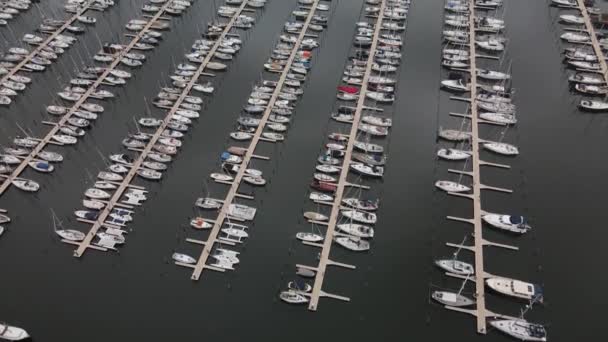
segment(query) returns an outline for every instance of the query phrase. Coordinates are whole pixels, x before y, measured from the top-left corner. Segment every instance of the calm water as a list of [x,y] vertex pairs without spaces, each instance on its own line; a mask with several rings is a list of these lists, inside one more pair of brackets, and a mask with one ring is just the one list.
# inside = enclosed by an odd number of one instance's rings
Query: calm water
[[[443,0],[414,0],[410,13],[396,103],[392,108],[394,122],[389,147],[390,159],[386,176],[373,190],[383,198],[372,252],[358,256],[335,247],[331,259],[357,265],[357,271],[329,268],[324,290],[353,298],[350,304],[322,299],[317,313],[279,303],[277,293],[292,277],[295,263],[314,263],[317,251],[294,242],[294,233],[306,228],[301,211],[311,209],[306,192],[324,136],[338,127],[328,120],[363,0],[334,0],[330,26],[324,34],[286,143],[277,146],[261,145],[257,153],[272,156],[272,161],[253,163],[271,177],[268,186],[256,191],[255,204],[260,210],[250,232],[252,236],[241,249],[238,271],[224,274],[205,272],[200,282],[191,282],[189,270],[175,267],[169,259],[174,250],[198,255],[200,248],[185,244],[185,237],[198,237],[187,226],[194,199],[205,190],[219,197],[223,188],[204,183],[209,173],[219,169],[218,156],[227,145],[227,137],[288,15],[296,6],[295,0],[270,0],[254,28],[243,35],[245,44],[228,72],[216,81],[217,90],[161,184],[145,184],[152,193],[137,214],[126,245],[117,253],[88,252],[82,260],[71,257],[72,248],[56,240],[50,223],[49,206],[69,225],[78,225],[71,217],[91,179],[104,165],[100,156],[119,151],[119,141],[134,126],[132,118],[145,115],[147,99],[151,99],[206,23],[213,18],[219,2],[199,0],[183,17],[175,19],[164,40],[125,88],[115,88],[117,98],[104,104],[107,110],[77,147],[62,150],[67,159],[51,178],[27,171],[25,176],[40,180],[44,189],[31,197],[11,188],[0,201],[0,206],[10,210],[13,221],[0,240],[1,293],[0,318],[27,329],[38,341],[200,340],[208,337],[239,342],[249,337],[309,341],[315,338],[357,341],[384,338],[427,341],[464,340],[509,341],[494,331],[487,337],[476,335],[473,317],[447,311],[427,301],[432,286],[455,288],[460,283],[445,277],[431,265],[434,258],[454,252],[443,243],[460,241],[470,227],[444,220],[445,215],[471,216],[471,204],[435,191],[433,181],[450,177],[446,169],[457,166],[435,160],[437,127],[458,127],[460,121],[447,115],[463,108],[438,91],[439,80],[446,76],[440,69]],[[603,137],[608,124],[606,116],[578,113],[575,98],[569,91],[560,55],[561,48],[555,10],[549,10],[545,1],[509,0],[505,10],[509,51],[503,69],[511,62],[519,119],[517,127],[508,131],[505,140],[517,144],[523,154],[513,159],[482,155],[487,160],[511,164],[512,170],[483,169],[483,183],[514,189],[514,194],[483,193],[485,210],[529,215],[535,229],[529,236],[515,238],[487,231],[487,239],[520,246],[519,253],[486,248],[487,272],[545,284],[547,304],[530,312],[528,319],[548,324],[551,341],[600,337],[600,308],[608,302],[601,285],[608,279],[600,272],[608,254],[599,244],[608,235],[598,223],[608,219],[604,206],[608,164],[601,158],[608,153]],[[8,109],[0,109],[0,144],[6,144],[18,131],[15,122],[37,134],[45,132],[43,109],[79,66],[99,48],[99,42],[118,37],[126,22],[134,17],[144,1],[121,1],[113,10],[93,14],[100,20],[51,70],[35,77],[35,83]],[[48,0],[19,18],[12,31],[2,30],[2,46],[11,45],[39,23],[40,12],[57,11],[63,2]],[[516,315],[522,303],[489,295],[488,306],[498,312]],[[482,136],[498,139],[499,130],[483,127]]]

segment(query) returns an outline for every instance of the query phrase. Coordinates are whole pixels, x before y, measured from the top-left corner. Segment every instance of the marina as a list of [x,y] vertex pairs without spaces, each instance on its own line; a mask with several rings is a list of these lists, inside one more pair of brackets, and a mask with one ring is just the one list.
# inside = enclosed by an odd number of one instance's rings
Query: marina
[[[76,103],[57,94],[75,98],[121,57],[113,70],[129,79],[109,74],[56,132],[64,146],[48,141],[0,195],[0,265],[5,273],[0,288],[7,296],[0,319],[0,339],[57,340],[107,339],[182,339],[219,338],[233,340],[284,337],[301,342],[316,338],[320,329],[340,340],[367,341],[381,337],[441,341],[447,339],[491,341],[598,339],[602,296],[593,286],[605,280],[599,269],[606,255],[600,245],[604,238],[603,184],[608,165],[596,157],[606,154],[603,71],[591,40],[594,34],[601,50],[605,33],[601,20],[607,3],[584,1],[593,32],[589,35],[577,1],[560,1],[571,8],[557,7],[552,0],[398,1],[382,0],[194,1],[178,15],[164,13],[147,35],[138,45],[149,50],[113,51],[112,42],[127,47],[165,2],[117,0],[106,12],[87,11],[83,16],[97,19],[96,23],[73,22],[87,31],[43,73],[15,73],[32,79],[10,105],[0,107],[0,174],[10,177],[49,131]],[[62,18],[66,0],[42,0],[0,29],[9,47],[25,47],[19,40],[46,18]],[[573,315],[583,302],[591,315],[585,322]],[[573,276],[571,264],[587,281],[566,280]],[[142,329],[143,325],[163,324],[163,329]],[[311,13],[304,37],[294,48]],[[33,309],[25,302],[34,300],[41,308]],[[244,322],[244,329],[234,330],[234,322]],[[27,80],[16,77],[10,87]],[[83,312],[82,301],[93,308]],[[56,327],[70,325],[69,333]],[[587,43],[574,43],[586,35]]]
[[[32,150],[25,156],[18,156],[21,161],[14,169],[10,175],[0,175],[4,179],[0,186],[0,196],[11,186],[15,184],[15,181],[21,181],[34,185],[30,188],[25,188],[25,191],[37,191],[39,187],[35,181],[19,178],[20,174],[33,162],[40,160],[40,154],[48,144],[61,145],[70,145],[76,142],[77,138],[66,139],[62,128],[67,126],[72,127],[72,131],[77,130],[71,125],[71,120],[75,114],[80,113],[84,111],[89,112],[89,107],[100,108],[98,111],[103,111],[103,106],[87,103],[90,98],[104,99],[96,95],[98,89],[103,85],[108,85],[107,80],[109,76],[113,75],[116,77],[123,75],[130,77],[130,73],[117,69],[118,66],[124,62],[124,58],[137,46],[153,25],[160,20],[166,20],[163,16],[166,10],[172,6],[174,0],[169,0],[152,16],[128,44],[120,47],[119,51],[114,53],[110,60],[111,62],[108,66],[100,69],[101,73],[97,77],[84,92],[78,93],[74,100],[75,103],[69,108],[50,105],[50,107],[60,107],[65,114],[57,122],[49,121],[42,122],[53,127],[42,139],[30,139],[38,143],[31,144]],[[80,134],[71,134],[78,136]]]
[[[298,233],[296,237],[306,245],[321,249],[317,267],[300,264],[296,265],[298,275],[315,278],[311,293],[296,289],[295,293],[307,298],[309,311],[317,311],[320,298],[326,297],[344,301],[351,301],[349,297],[333,294],[323,290],[323,284],[328,265],[354,270],[355,266],[330,259],[330,251],[334,242],[348,249],[361,252],[369,249],[370,245],[364,238],[373,237],[373,228],[358,223],[370,225],[376,224],[376,214],[372,212],[378,209],[377,201],[362,200],[361,198],[344,198],[345,194],[354,194],[345,188],[368,190],[369,186],[346,180],[350,172],[376,177],[383,175],[385,168],[372,164],[379,159],[371,158],[370,164],[355,162],[353,152],[356,142],[359,149],[368,150],[382,150],[369,142],[369,136],[378,135],[376,132],[391,125],[391,119],[385,116],[379,117],[373,115],[384,114],[385,110],[378,107],[377,98],[390,98],[393,91],[373,92],[370,87],[379,88],[384,84],[394,85],[390,78],[390,74],[384,74],[382,64],[376,64],[377,53],[381,51],[385,54],[392,53],[397,55],[400,50],[401,34],[394,34],[394,25],[404,26],[410,2],[383,0],[377,5],[377,10],[366,8],[365,17],[372,18],[371,22],[357,22],[359,30],[353,42],[356,57],[345,71],[347,81],[353,76],[357,65],[362,66],[358,73],[360,88],[354,89],[339,85],[337,98],[344,97],[342,93],[357,93],[356,106],[340,106],[338,110],[344,110],[349,114],[341,114],[346,120],[339,120],[332,114],[332,119],[350,124],[350,130],[345,134],[331,133],[327,151],[317,159],[321,164],[315,169],[328,171],[323,165],[335,165],[337,177],[327,176],[320,178],[317,173],[310,187],[325,194],[325,197],[316,193],[311,193],[310,197],[313,203],[331,207],[329,217],[319,213],[315,215],[303,214],[313,226],[323,226],[326,230],[323,236],[312,233]],[[388,57],[387,62],[399,60]],[[367,141],[362,143],[357,139],[365,139],[367,135]],[[291,289],[281,294],[295,292]],[[365,40],[366,34],[370,35],[369,40]],[[376,101],[366,102],[367,98]]]
[[[220,255],[235,255],[239,252],[229,251],[222,248],[214,249],[216,243],[233,246],[243,241],[238,235],[226,232],[225,223],[230,230],[236,226],[230,220],[243,222],[253,220],[257,209],[241,204],[235,203],[236,198],[253,200],[254,196],[238,193],[242,181],[259,185],[263,185],[267,182],[259,176],[252,175],[250,167],[252,159],[268,160],[269,157],[254,154],[259,141],[274,143],[284,140],[282,133],[264,132],[265,127],[275,125],[268,119],[280,110],[288,107],[277,107],[280,101],[279,97],[284,93],[288,77],[294,73],[302,74],[302,79],[290,77],[291,82],[299,83],[305,81],[305,71],[298,72],[295,68],[294,62],[303,55],[309,54],[317,45],[311,41],[307,42],[308,48],[303,47],[311,24],[316,16],[316,9],[321,0],[313,0],[309,6],[301,7],[293,12],[294,17],[302,19],[301,25],[290,25],[297,27],[294,33],[298,36],[281,36],[281,41],[287,42],[291,44],[284,54],[286,58],[284,64],[275,66],[271,64],[264,67],[268,72],[281,73],[277,81],[268,81],[267,84],[272,84],[267,101],[264,102],[260,119],[252,119],[255,130],[248,135],[246,140],[251,140],[247,147],[231,147],[232,151],[237,154],[229,157],[238,160],[233,163],[237,168],[236,175],[223,178],[212,175],[216,182],[225,184],[230,186],[226,196],[220,201],[222,206],[218,208],[217,218],[211,219],[202,218],[211,224],[209,235],[206,241],[187,238],[187,242],[204,246],[200,256],[195,263],[184,263],[176,260],[176,265],[192,268],[193,272],[191,276],[191,280],[199,280],[202,272],[206,269],[223,272],[227,269],[231,270],[234,263],[228,260],[224,261],[216,256],[219,250]],[[210,256],[214,256],[216,262],[212,265],[206,264]],[[241,232],[248,228],[243,225],[237,225]],[[228,236],[221,237],[221,232]],[[274,131],[282,131],[274,127]],[[250,98],[249,104],[253,104]],[[232,138],[236,140],[233,133]],[[285,27],[287,31],[288,23]]]
[[[152,126],[157,128],[154,133],[145,137],[141,147],[126,146],[129,150],[140,153],[135,160],[124,159],[123,155],[117,155],[118,162],[126,166],[127,173],[123,176],[115,173],[102,171],[97,177],[106,180],[116,185],[111,189],[115,189],[111,195],[104,191],[94,188],[87,190],[84,195],[89,198],[107,200],[99,213],[94,213],[93,220],[86,217],[78,220],[92,225],[85,238],[81,241],[62,239],[63,242],[78,246],[74,252],[74,257],[81,257],[89,248],[104,251],[115,249],[115,245],[124,243],[123,228],[125,224],[124,215],[118,214],[118,222],[115,221],[116,208],[124,208],[117,211],[125,211],[130,215],[135,206],[141,205],[140,201],[145,201],[147,192],[144,187],[130,184],[137,175],[147,179],[158,180],[161,176],[160,172],[143,167],[147,157],[157,155],[156,162],[169,162],[173,158],[169,156],[176,153],[167,151],[168,155],[163,153],[153,152],[157,142],[163,140],[162,136],[166,129],[174,127],[176,123],[173,119],[184,101],[188,96],[199,78],[204,74],[208,74],[207,70],[217,70],[217,62],[212,62],[216,52],[223,44],[225,38],[231,36],[230,32],[248,3],[244,1],[237,7],[232,7],[228,10],[230,19],[223,27],[205,56],[174,101],[160,107],[167,110],[166,117]],[[99,229],[106,229],[107,236],[99,236]],[[124,195],[128,200],[118,203]],[[178,257],[179,261],[186,258]]]

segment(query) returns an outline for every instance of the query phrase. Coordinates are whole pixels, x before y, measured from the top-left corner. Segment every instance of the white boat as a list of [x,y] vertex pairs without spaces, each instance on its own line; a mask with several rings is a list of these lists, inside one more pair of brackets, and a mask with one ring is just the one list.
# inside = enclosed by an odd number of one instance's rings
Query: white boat
[[496,228],[502,229],[511,232],[521,234],[526,233],[531,230],[531,226],[526,222],[525,218],[521,216],[517,216],[496,214],[486,214],[482,216],[483,221]]
[[306,293],[311,291],[313,287],[309,284],[305,283],[306,282],[295,280],[297,281],[290,281],[287,286],[288,286],[288,289],[295,291],[304,292]]
[[316,170],[321,172],[333,174],[334,173],[339,173],[341,169],[335,166],[322,164],[315,166]]
[[375,224],[377,221],[377,215],[374,213],[356,210],[341,210],[340,213],[345,217],[353,221],[354,221],[366,224]]
[[196,259],[188,255],[180,253],[173,253],[172,258],[174,260],[177,262],[188,264],[194,264],[196,263]]
[[102,190],[95,188],[90,188],[85,191],[85,196],[92,199],[108,199],[112,196],[110,194]]
[[342,203],[350,207],[354,208],[358,210],[367,211],[374,211],[378,209],[379,205],[379,200],[364,200],[357,198],[343,198]]
[[513,319],[511,320],[494,320],[489,322],[490,325],[498,330],[519,340],[524,341],[547,341],[547,334],[543,325],[531,323],[521,319]]
[[442,259],[440,260],[436,260],[435,263],[437,266],[452,274],[467,275],[474,275],[474,268],[471,264],[454,259]]
[[242,229],[234,228],[228,227],[230,228],[223,228],[222,227],[221,232],[231,237],[235,237],[239,239],[243,239],[248,237],[249,236],[247,232],[246,231]]
[[313,201],[331,202],[334,200],[333,196],[317,192],[311,192],[309,196],[309,199]]
[[303,214],[305,218],[309,219],[307,220],[320,221],[327,221],[329,218],[326,216],[322,214],[316,212],[312,212],[308,211],[310,212],[306,212]]
[[160,180],[162,177],[162,173],[154,170],[146,169],[139,169],[135,172],[141,177],[150,180]]
[[27,164],[31,167],[31,168],[39,172],[46,173],[50,173],[54,170],[54,166],[45,161],[32,161]]
[[218,173],[213,173],[209,176],[213,179],[217,181],[229,182],[233,180],[234,178],[231,176],[226,174]]
[[493,152],[500,154],[509,156],[513,156],[519,154],[519,151],[517,147],[513,145],[505,143],[497,142],[490,142],[486,143],[483,143],[482,146],[486,149]]
[[296,238],[303,241],[312,242],[319,242],[324,240],[324,238],[320,235],[314,233],[308,232],[299,232],[296,234]]
[[218,209],[222,207],[224,202],[218,199],[217,199],[206,197],[204,198],[198,198],[195,203],[196,206],[205,209]]
[[590,41],[590,38],[588,34],[585,34],[573,32],[566,32],[561,35],[560,38],[570,43],[585,43]]
[[529,300],[535,299],[536,300],[542,301],[543,295],[542,288],[538,285],[513,279],[498,277],[492,277],[485,280],[487,286],[497,292],[506,295]]
[[341,224],[335,225],[339,230],[347,234],[361,238],[373,238],[374,234],[374,228],[360,224],[352,223],[347,224]]
[[450,306],[459,307],[469,306],[475,304],[474,300],[466,297],[457,293],[445,291],[434,291],[431,296],[433,299],[442,304]]
[[579,106],[583,109],[589,111],[599,112],[600,111],[608,111],[608,102],[593,100],[588,100],[584,99],[580,101]]
[[451,141],[460,141],[469,140],[470,138],[470,133],[457,130],[445,129],[441,129],[440,127],[439,136],[441,138]]
[[352,237],[338,236],[334,238],[335,242],[343,247],[353,251],[366,251],[370,249],[370,244],[368,241],[358,238]]
[[465,92],[470,91],[470,84],[465,84],[462,79],[459,79],[455,80],[442,80],[440,85],[450,90],[457,91]]
[[104,232],[98,232],[96,235],[99,239],[104,240],[109,240],[114,242],[114,244],[124,244],[126,240],[124,236],[111,234]]
[[96,210],[100,210],[104,208],[106,204],[103,202],[97,200],[85,199],[84,199],[82,203],[85,208]]
[[200,229],[209,229],[213,227],[213,224],[212,224],[203,218],[201,217],[197,217],[192,219],[191,218],[190,224],[193,228]]
[[442,148],[437,151],[437,153],[438,157],[446,160],[457,161],[465,160],[471,157],[471,152],[469,151],[460,150],[452,148]]
[[304,304],[308,302],[308,298],[297,292],[290,290],[286,291],[282,291],[279,296],[281,300],[290,304]]
[[0,323],[0,340],[17,341],[28,339],[30,336],[24,329],[6,324],[7,323]]
[[19,179],[15,179],[10,183],[12,184],[19,189],[28,192],[35,192],[39,190],[40,186],[37,182],[31,180]]
[[381,166],[370,166],[363,163],[357,162],[351,162],[349,168],[350,166],[350,170],[362,175],[372,177],[382,177],[384,173],[384,168]]
[[122,181],[124,177],[118,174],[112,172],[102,171],[98,173],[97,177],[100,179],[108,181],[113,181],[115,182]]
[[467,186],[451,181],[437,181],[435,184],[436,187],[444,191],[449,192],[467,192],[471,190],[471,188]]

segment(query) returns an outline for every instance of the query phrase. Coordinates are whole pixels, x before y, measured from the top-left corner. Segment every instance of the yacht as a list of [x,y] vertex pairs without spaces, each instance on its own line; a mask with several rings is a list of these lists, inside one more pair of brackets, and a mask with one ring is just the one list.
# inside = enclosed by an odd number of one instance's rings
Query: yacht
[[522,341],[547,341],[547,334],[544,326],[528,322],[522,319],[513,319],[511,320],[496,320],[488,322],[491,326],[504,333]]
[[506,295],[529,300],[535,299],[542,302],[543,298],[543,293],[542,288],[538,285],[513,279],[497,277],[486,278],[486,285],[493,290],[499,293]]

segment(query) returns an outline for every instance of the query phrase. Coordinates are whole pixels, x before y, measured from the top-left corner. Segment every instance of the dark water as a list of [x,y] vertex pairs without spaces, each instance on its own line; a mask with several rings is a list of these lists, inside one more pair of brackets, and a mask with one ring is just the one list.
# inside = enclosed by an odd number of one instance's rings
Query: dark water
[[[218,197],[225,189],[205,182],[209,173],[219,169],[218,156],[227,145],[227,137],[287,17],[297,4],[292,0],[270,0],[254,28],[243,35],[246,42],[227,73],[217,80],[218,89],[186,141],[181,153],[159,184],[145,184],[152,194],[136,215],[127,244],[117,253],[88,252],[81,260],[71,257],[72,248],[56,240],[50,224],[50,206],[70,225],[78,225],[71,217],[93,175],[104,166],[100,156],[119,151],[119,140],[134,126],[132,118],[144,115],[147,99],[152,98],[208,20],[212,19],[219,2],[199,0],[183,17],[175,19],[164,40],[125,88],[116,88],[117,99],[105,103],[106,111],[78,147],[62,149],[67,159],[51,178],[28,172],[24,175],[40,181],[44,188],[34,197],[11,188],[0,201],[0,206],[10,210],[13,221],[0,240],[0,292],[4,294],[0,310],[0,318],[25,328],[39,341],[197,340],[211,338],[233,341],[285,338],[296,342],[315,339],[359,341],[385,339],[430,341],[459,340],[509,341],[494,331],[487,337],[476,335],[473,317],[447,311],[427,301],[431,285],[457,288],[460,283],[442,276],[432,265],[432,259],[452,253],[443,243],[460,241],[470,227],[444,220],[445,215],[471,216],[470,203],[434,191],[434,180],[451,177],[446,170],[453,165],[435,160],[437,127],[457,127],[461,122],[446,113],[463,108],[439,91],[441,38],[443,0],[414,0],[410,13],[396,103],[392,108],[394,124],[390,138],[387,176],[373,190],[383,198],[372,252],[361,256],[332,248],[332,259],[357,265],[357,271],[330,268],[323,289],[353,298],[349,304],[322,298],[317,313],[278,302],[276,293],[292,278],[294,263],[315,263],[316,250],[297,244],[292,235],[305,227],[301,211],[311,209],[306,189],[325,135],[338,127],[328,120],[363,0],[333,0],[333,14],[284,145],[260,145],[257,153],[272,156],[271,162],[253,162],[269,176],[270,184],[256,192],[255,204],[260,210],[241,253],[238,271],[223,274],[206,271],[199,282],[191,282],[189,270],[175,267],[169,259],[174,250],[196,255],[201,250],[184,242],[186,237],[198,237],[187,226],[194,199],[206,189]],[[487,239],[520,246],[520,252],[486,249],[487,272],[545,284],[547,304],[532,311],[527,319],[548,323],[551,341],[601,337],[600,313],[608,297],[600,291],[607,276],[600,274],[608,253],[600,245],[606,234],[601,224],[607,217],[604,206],[608,164],[602,159],[608,152],[603,140],[607,117],[578,113],[574,96],[570,94],[561,60],[556,13],[543,1],[509,0],[505,10],[509,51],[503,65],[505,70],[511,60],[520,123],[504,139],[519,146],[522,154],[513,160],[484,155],[483,159],[511,164],[512,170],[482,169],[483,183],[515,189],[513,195],[485,192],[483,206],[488,211],[523,213],[531,218],[535,230],[527,236],[515,238],[487,231]],[[100,42],[116,36],[144,1],[123,1],[106,13],[94,13],[99,21],[51,70],[35,77],[36,82],[8,109],[0,109],[0,144],[5,144],[19,131],[14,122],[38,134],[48,129],[39,123],[45,119],[44,106],[52,102],[54,93],[66,84],[75,68],[97,51]],[[39,14],[35,9],[21,16],[11,35],[1,31],[8,45],[37,25]],[[489,294],[488,306],[499,313],[516,314],[522,304]],[[482,136],[497,139],[499,131],[484,127]],[[63,3],[51,0],[39,5],[57,9]]]

